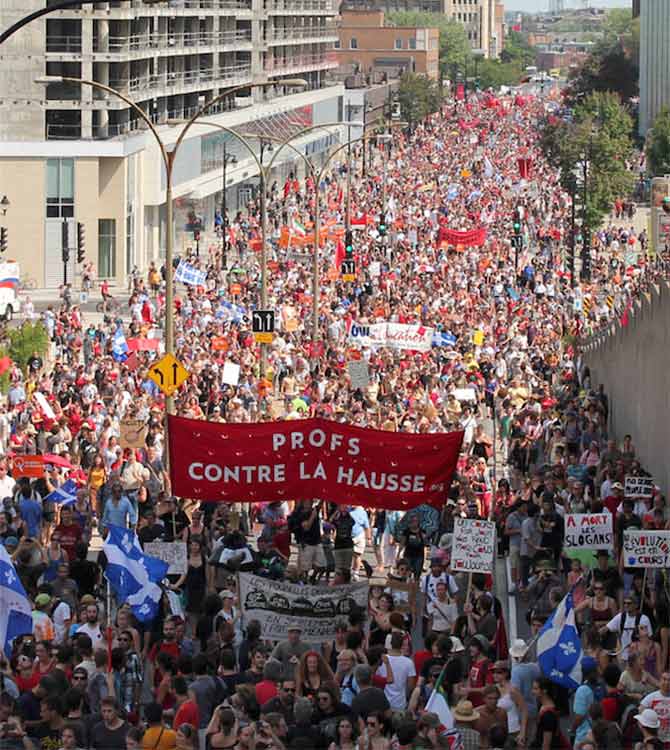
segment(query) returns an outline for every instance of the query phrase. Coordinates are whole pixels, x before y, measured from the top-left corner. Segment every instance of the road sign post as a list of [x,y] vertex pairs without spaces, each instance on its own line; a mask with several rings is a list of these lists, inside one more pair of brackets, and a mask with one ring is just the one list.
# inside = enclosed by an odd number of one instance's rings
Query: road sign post
[[152,366],[149,372],[149,377],[159,388],[168,397],[173,395],[177,390],[188,378],[190,374],[182,364],[173,355],[168,353],[159,362]]

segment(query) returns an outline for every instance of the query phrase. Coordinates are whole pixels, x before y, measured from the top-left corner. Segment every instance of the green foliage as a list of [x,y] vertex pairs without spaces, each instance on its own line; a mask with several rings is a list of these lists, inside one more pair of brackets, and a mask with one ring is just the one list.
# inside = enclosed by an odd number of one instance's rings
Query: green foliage
[[48,336],[45,326],[40,322],[33,323],[26,321],[20,328],[12,329],[8,331],[9,341],[9,345],[7,355],[26,372],[27,362],[35,351],[42,357],[47,353],[49,344]]
[[439,109],[441,98],[440,90],[435,81],[425,76],[405,72],[401,78],[398,93],[398,101],[400,106],[401,118],[412,125],[418,122]]
[[529,45],[524,35],[518,32],[511,32],[505,39],[504,47],[500,54],[500,60],[504,63],[513,63],[517,64],[522,68],[535,64],[536,58],[536,52],[534,48]]
[[576,103],[582,97],[594,92],[602,92],[611,91],[616,93],[625,101],[637,96],[639,91],[638,83],[639,77],[639,19],[633,19],[630,9],[611,9],[603,25],[603,36],[585,62],[571,77],[567,90],[568,103]]
[[388,26],[402,27],[401,26],[439,28],[439,60],[441,77],[448,77],[453,69],[464,72],[471,58],[471,50],[469,41],[463,25],[440,13],[413,11],[390,12],[386,17],[386,22]]
[[652,176],[658,176],[670,173],[670,110],[664,107],[655,119],[647,141],[646,152],[649,170]]
[[571,124],[562,121],[546,125],[542,135],[541,144],[548,161],[560,171],[563,188],[577,194],[579,203],[583,202],[586,163],[586,206],[584,211],[588,226],[593,230],[599,227],[604,217],[608,213],[615,198],[628,195],[633,188],[635,177],[627,168],[626,163],[631,157],[633,152],[632,132],[633,120],[615,94],[595,92],[589,95],[574,109],[574,120]]

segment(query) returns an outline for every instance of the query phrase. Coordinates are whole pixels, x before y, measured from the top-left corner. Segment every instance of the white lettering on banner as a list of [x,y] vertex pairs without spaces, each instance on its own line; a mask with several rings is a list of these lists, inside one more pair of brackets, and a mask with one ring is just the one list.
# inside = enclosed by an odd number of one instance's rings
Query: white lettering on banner
[[638,530],[624,530],[623,539],[623,558],[625,567],[660,568],[670,568],[670,531]]
[[612,550],[614,545],[613,520],[612,514],[608,512],[600,514],[566,514],[564,532],[564,549],[597,549]]
[[395,323],[380,323],[365,325],[351,323],[349,328],[348,335],[350,342],[361,347],[385,347],[397,349],[406,349],[425,352],[431,349],[434,329],[418,325],[411,325]]
[[474,519],[455,518],[451,559],[451,570],[457,572],[478,572],[489,573],[493,571],[495,548],[495,523],[487,521]]
[[346,617],[355,608],[366,609],[368,600],[368,582],[339,586],[300,586],[280,581],[272,580],[242,572],[239,576],[239,590],[242,615],[248,620],[254,619],[260,621],[263,639],[281,640],[287,637],[289,627],[298,627],[302,629],[301,640],[311,643],[323,643],[335,638],[335,623],[338,616]]
[[169,564],[168,575],[179,575],[187,573],[187,545],[183,542],[150,542],[143,545],[144,550],[146,554],[152,557],[157,558]]
[[[295,450],[304,448],[306,442],[313,447],[319,448],[324,447],[326,439],[325,433],[321,430],[316,429],[310,432],[305,436],[304,432],[296,431],[292,431],[289,438],[291,449]],[[356,456],[360,454],[360,442],[359,438],[349,438],[347,442],[347,455],[352,456]],[[272,448],[275,452],[287,444],[287,435],[280,433],[275,433],[272,437]],[[342,445],[344,438],[341,434],[333,433],[330,438],[328,449],[332,452]]]
[[636,498],[650,498],[653,496],[654,480],[650,477],[626,476],[625,479],[625,487],[624,491],[625,497]]

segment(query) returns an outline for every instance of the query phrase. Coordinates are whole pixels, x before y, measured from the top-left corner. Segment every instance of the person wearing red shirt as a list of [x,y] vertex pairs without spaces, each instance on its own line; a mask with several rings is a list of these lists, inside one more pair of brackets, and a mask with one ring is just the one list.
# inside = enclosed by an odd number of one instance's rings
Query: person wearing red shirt
[[74,521],[72,509],[70,506],[63,506],[60,512],[60,522],[55,528],[53,532],[59,535],[62,549],[64,549],[68,556],[68,561],[74,561],[76,558],[76,547],[79,542],[83,540],[83,531],[80,525]]
[[258,705],[262,706],[272,699],[278,696],[278,685],[282,678],[283,668],[282,664],[279,660],[270,658],[266,663],[263,670],[263,679],[255,685],[255,694]]
[[181,651],[176,636],[177,632],[175,620],[171,617],[166,620],[163,625],[163,638],[155,643],[150,650],[148,657],[151,662],[155,665],[154,680],[154,687],[158,688],[164,676],[163,672],[158,667],[156,661],[159,653],[166,653],[170,655],[176,663],[181,655]]
[[486,655],[489,647],[489,643],[484,635],[479,634],[474,636],[470,644],[471,665],[469,674],[468,685],[469,690],[467,698],[475,708],[483,704],[483,700],[482,693],[485,686],[493,683],[493,675],[490,662]]
[[608,495],[603,502],[604,507],[615,517],[617,516],[618,509],[622,502],[624,497],[624,488],[622,484],[618,482],[612,483],[611,490],[612,494]]
[[197,729],[200,725],[200,716],[198,707],[196,702],[189,697],[187,682],[183,677],[180,676],[174,679],[174,689],[176,697],[176,711],[173,723],[173,729],[176,731],[182,724],[189,724]]
[[20,693],[28,692],[38,685],[41,676],[38,670],[34,668],[33,662],[28,655],[20,655],[17,664],[17,673],[15,680],[18,689]]

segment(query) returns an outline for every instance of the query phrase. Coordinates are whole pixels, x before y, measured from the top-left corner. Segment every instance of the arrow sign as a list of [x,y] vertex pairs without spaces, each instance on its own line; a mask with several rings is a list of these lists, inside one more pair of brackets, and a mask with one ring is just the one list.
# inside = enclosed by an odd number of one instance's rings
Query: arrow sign
[[190,374],[182,364],[171,354],[166,354],[161,360],[152,367],[149,373],[149,377],[160,389],[167,396],[172,396],[175,392],[188,378]]

